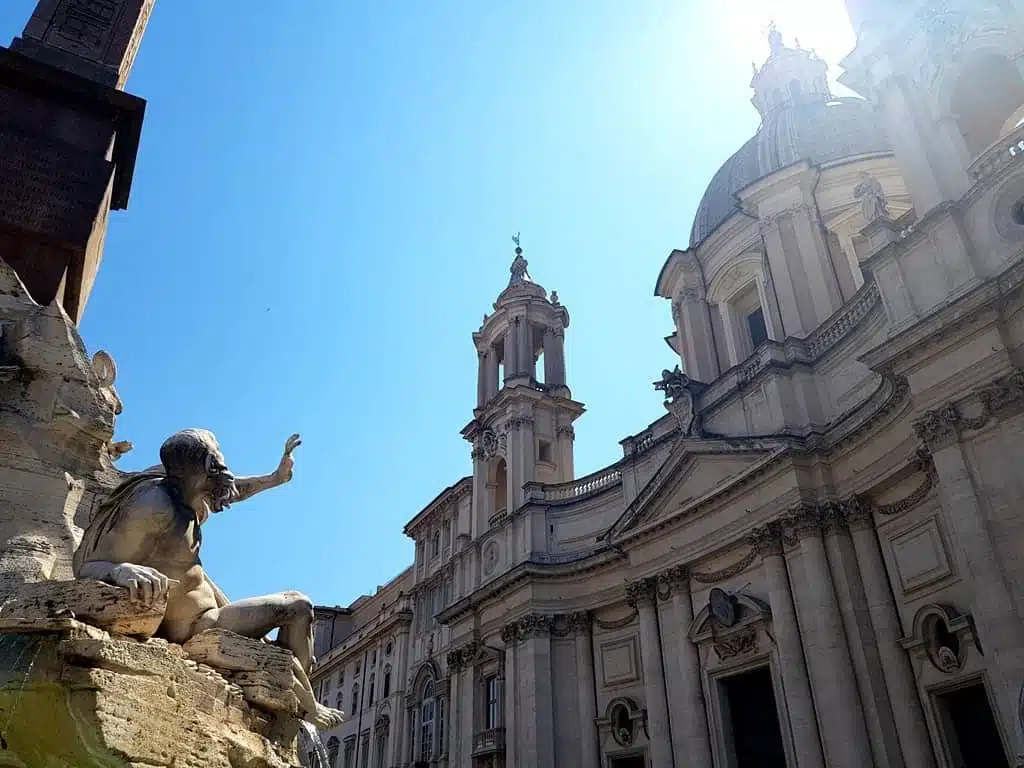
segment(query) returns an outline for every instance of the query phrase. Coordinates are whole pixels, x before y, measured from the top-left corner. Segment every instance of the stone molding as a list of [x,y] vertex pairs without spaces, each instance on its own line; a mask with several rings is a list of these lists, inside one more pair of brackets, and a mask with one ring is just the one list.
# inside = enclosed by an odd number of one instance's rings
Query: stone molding
[[531,613],[507,624],[503,627],[501,635],[504,643],[508,646],[531,639],[539,637],[549,637],[552,633],[555,619],[554,615]]
[[1007,409],[1024,406],[1024,371],[1016,370],[1010,374],[999,378],[966,396],[924,413],[914,423],[915,431],[930,452],[935,452],[960,440],[963,432],[980,429]]
[[573,425],[562,425],[556,428],[556,437],[560,437],[564,436],[570,439],[575,439],[575,433]]

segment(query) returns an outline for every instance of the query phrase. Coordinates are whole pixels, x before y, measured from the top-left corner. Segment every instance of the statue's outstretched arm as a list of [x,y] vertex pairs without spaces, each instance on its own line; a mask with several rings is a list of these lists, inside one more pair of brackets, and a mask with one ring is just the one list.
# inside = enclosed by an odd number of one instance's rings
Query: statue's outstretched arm
[[274,472],[267,475],[248,477],[236,478],[235,483],[237,491],[233,503],[245,500],[261,492],[281,485],[290,481],[293,475],[294,463],[291,454],[301,443],[300,435],[294,434],[286,441],[283,454],[278,466]]

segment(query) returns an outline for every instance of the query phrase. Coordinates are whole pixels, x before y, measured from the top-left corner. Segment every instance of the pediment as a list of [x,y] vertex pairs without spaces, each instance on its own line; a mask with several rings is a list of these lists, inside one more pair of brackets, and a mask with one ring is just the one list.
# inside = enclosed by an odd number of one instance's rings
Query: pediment
[[606,534],[604,538],[611,540],[682,513],[710,500],[747,479],[776,458],[784,449],[776,443],[754,440],[685,440],[680,442],[625,512]]

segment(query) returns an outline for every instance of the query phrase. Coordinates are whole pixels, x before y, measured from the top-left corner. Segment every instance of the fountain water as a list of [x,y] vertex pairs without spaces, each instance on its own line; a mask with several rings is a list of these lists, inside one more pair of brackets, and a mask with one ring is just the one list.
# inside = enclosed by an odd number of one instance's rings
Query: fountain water
[[309,723],[300,721],[300,757],[308,768],[333,768],[330,764],[328,754],[316,727]]

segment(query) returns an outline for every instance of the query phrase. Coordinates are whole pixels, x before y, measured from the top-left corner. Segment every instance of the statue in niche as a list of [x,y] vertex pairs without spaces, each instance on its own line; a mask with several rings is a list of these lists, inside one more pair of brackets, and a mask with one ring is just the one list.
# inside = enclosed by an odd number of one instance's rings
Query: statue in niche
[[87,527],[73,560],[75,578],[98,580],[128,589],[134,599],[147,606],[166,595],[167,607],[157,635],[180,645],[206,630],[221,629],[258,640],[278,628],[277,644],[293,653],[294,692],[307,721],[321,729],[330,729],[344,721],[343,712],[317,703],[308,676],[313,657],[313,607],[307,596],[292,591],[231,602],[206,574],[200,559],[201,527],[211,515],[267,489],[285,484],[292,479],[294,463],[291,454],[302,442],[297,434],[288,438],[277,470],[266,476],[236,478],[227,468],[223,454],[212,432],[190,428],[169,437],[160,448],[160,466],[132,475],[112,492]]
[[854,197],[861,202],[862,213],[866,223],[870,223],[878,219],[890,219],[887,201],[882,187],[879,181],[863,172],[860,181],[854,190]]

